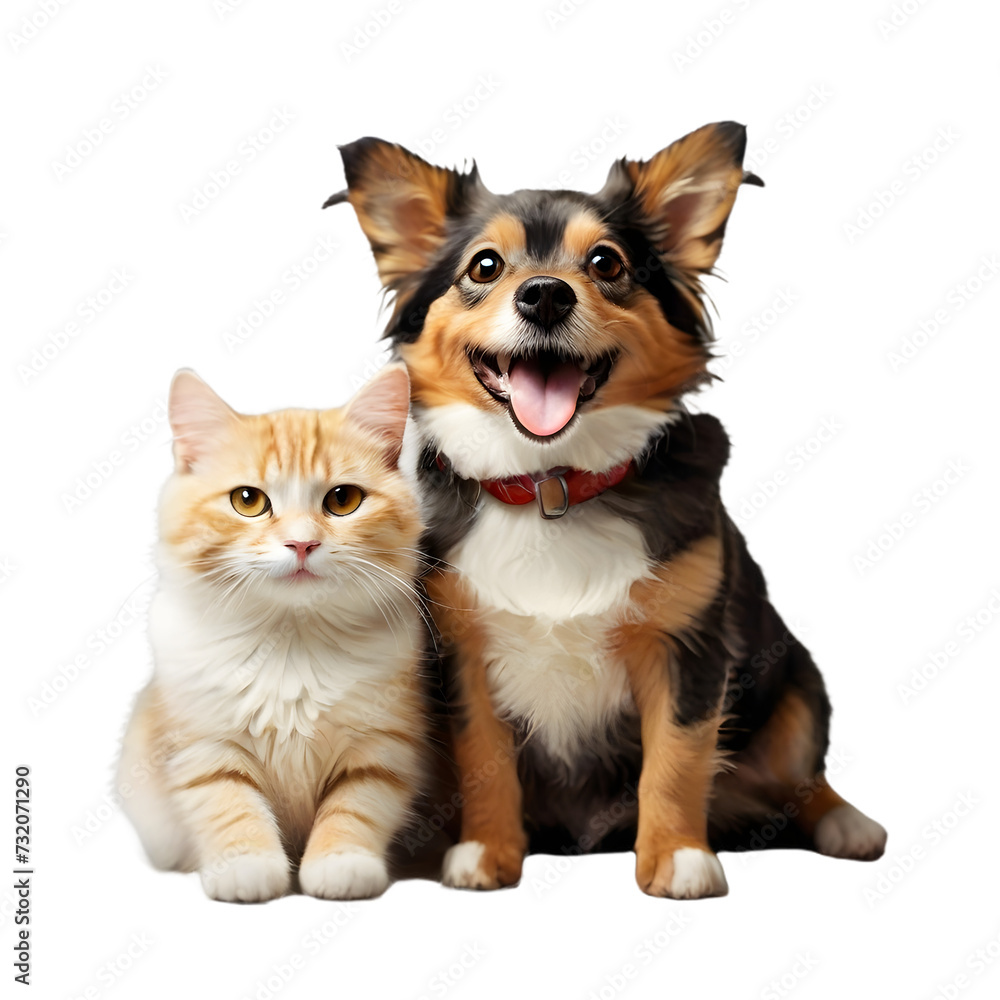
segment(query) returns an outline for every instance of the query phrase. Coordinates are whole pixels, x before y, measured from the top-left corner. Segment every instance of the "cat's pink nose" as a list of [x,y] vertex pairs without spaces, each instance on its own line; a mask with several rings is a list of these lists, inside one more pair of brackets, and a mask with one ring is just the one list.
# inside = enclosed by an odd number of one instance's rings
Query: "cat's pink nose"
[[295,550],[300,561],[304,561],[308,554],[321,545],[321,541],[316,540],[310,541],[286,541],[285,547]]

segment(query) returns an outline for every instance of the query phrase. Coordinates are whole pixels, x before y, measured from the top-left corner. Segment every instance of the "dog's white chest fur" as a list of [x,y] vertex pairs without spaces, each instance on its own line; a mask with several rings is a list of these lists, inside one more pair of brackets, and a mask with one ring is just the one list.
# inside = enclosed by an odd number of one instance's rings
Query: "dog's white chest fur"
[[472,530],[447,557],[474,590],[486,636],[485,656],[492,700],[500,717],[523,720],[532,736],[552,755],[571,762],[581,745],[598,740],[611,720],[634,707],[624,669],[609,654],[609,632],[627,610],[632,583],[649,575],[650,565],[638,527],[595,506],[578,505],[557,521],[543,520],[534,505],[508,506],[488,498]]

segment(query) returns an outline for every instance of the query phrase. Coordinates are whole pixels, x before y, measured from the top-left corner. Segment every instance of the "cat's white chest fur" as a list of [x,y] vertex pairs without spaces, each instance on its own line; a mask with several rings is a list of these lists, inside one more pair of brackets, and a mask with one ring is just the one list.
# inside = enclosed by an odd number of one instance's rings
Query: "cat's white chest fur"
[[402,622],[390,629],[384,621],[364,630],[335,622],[336,610],[278,608],[242,618],[195,614],[190,596],[161,588],[150,609],[150,632],[159,676],[166,689],[184,701],[185,718],[219,738],[264,739],[269,747],[324,735],[340,716],[365,706],[378,685],[397,673],[412,656],[414,637]]
[[[365,627],[314,611],[276,610],[241,620],[216,614],[195,614],[190,598],[163,589],[158,593],[150,609],[150,635],[156,657],[156,679],[170,716],[182,720],[185,733],[213,759],[224,762],[234,751],[258,761],[257,775],[264,793],[280,804],[286,832],[303,841],[313,821],[318,793],[333,768],[344,766],[364,743],[370,753],[380,730],[398,728],[397,708],[385,693],[408,674],[420,637],[402,621],[390,628],[384,620],[370,620]],[[178,776],[188,767],[188,754],[173,759]]]
[[551,754],[571,762],[581,745],[598,743],[609,721],[634,707],[624,667],[609,653],[609,634],[628,609],[631,586],[650,574],[650,563],[638,527],[597,507],[577,506],[558,521],[541,519],[534,504],[517,507],[486,501],[471,531],[447,558],[474,589],[486,638],[485,655],[491,696],[500,717],[521,720],[535,739]]

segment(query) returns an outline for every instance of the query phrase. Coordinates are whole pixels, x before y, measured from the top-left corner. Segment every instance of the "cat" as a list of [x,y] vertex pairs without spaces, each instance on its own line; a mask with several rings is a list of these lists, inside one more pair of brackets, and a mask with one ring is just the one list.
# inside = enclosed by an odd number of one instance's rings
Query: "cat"
[[389,364],[343,408],[324,411],[288,410],[257,416],[238,415],[191,370],[174,375],[168,406],[176,468],[161,495],[157,560],[160,582],[148,616],[155,674],[139,697],[126,732],[117,776],[124,806],[154,867],[199,872],[207,896],[226,901],[264,901],[293,890],[296,864],[301,892],[326,899],[364,898],[380,894],[390,883],[386,852],[407,821],[427,774],[426,722],[421,673],[428,633],[413,581],[418,576],[422,525],[417,500],[398,464],[410,397],[405,367]]

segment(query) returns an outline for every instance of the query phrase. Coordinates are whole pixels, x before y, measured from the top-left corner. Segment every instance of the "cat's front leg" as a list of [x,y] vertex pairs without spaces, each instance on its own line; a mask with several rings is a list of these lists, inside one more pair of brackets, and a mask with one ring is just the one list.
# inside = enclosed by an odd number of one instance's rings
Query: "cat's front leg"
[[300,866],[299,883],[303,893],[326,899],[360,899],[380,895],[391,883],[385,855],[393,839],[407,820],[411,804],[422,780],[421,730],[418,725],[414,731],[396,729],[372,732],[361,750],[356,750],[331,773],[320,793],[317,811]]
[[203,771],[174,789],[174,799],[186,820],[196,854],[199,873],[205,893],[213,899],[235,902],[259,902],[286,894],[290,885],[290,864],[283,848],[279,829],[270,805],[253,777],[240,768],[224,767]]

